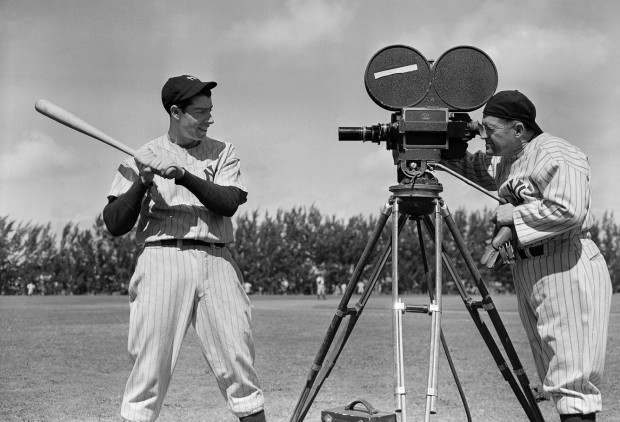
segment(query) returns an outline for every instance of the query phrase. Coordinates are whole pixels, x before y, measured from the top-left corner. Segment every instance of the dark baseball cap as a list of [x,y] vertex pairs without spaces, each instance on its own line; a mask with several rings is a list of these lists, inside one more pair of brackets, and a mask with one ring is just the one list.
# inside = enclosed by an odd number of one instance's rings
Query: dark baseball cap
[[204,82],[193,76],[187,75],[183,75],[169,78],[162,88],[162,103],[167,112],[169,112],[171,106],[178,102],[191,97],[206,89],[211,89],[218,85],[216,82]]
[[526,123],[534,130],[538,133],[543,133],[543,130],[539,127],[535,121],[536,115],[536,109],[533,103],[523,94],[516,90],[499,91],[487,102],[483,111],[483,115],[489,115],[505,119],[516,120]]

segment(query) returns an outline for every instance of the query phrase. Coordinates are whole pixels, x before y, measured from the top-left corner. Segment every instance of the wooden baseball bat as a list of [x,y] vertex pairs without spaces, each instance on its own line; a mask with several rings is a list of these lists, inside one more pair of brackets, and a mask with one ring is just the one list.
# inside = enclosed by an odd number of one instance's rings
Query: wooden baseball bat
[[89,136],[113,147],[132,156],[135,156],[135,150],[131,148],[94,127],[68,111],[44,99],[40,99],[35,104],[35,109],[42,114],[70,128]]
[[[113,138],[66,110],[44,99],[40,99],[35,104],[35,109],[42,114],[70,128],[89,136],[115,148],[131,156],[135,155],[136,151],[123,143]],[[166,170],[165,174],[170,177],[174,177],[176,171],[176,167],[171,167]]]

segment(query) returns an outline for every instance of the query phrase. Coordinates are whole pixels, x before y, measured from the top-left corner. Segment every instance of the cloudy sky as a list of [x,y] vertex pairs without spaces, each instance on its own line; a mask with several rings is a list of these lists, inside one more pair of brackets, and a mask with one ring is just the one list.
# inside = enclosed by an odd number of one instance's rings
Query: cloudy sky
[[[215,125],[210,128],[210,136],[233,142],[242,159],[243,177],[251,195],[242,211],[273,212],[298,206],[316,206],[325,214],[346,218],[359,214],[376,214],[389,197],[388,187],[396,182],[391,153],[382,145],[337,141],[337,127],[370,125],[389,121],[391,112],[378,107],[366,93],[363,74],[371,57],[384,47],[400,43],[414,48],[431,61],[453,46],[474,46],[486,52],[494,61],[499,75],[498,90],[519,89],[537,105],[540,127],[579,146],[591,158],[594,215],[620,210],[619,176],[620,92],[620,52],[618,48],[620,1],[603,1],[410,1],[331,0],[185,1],[3,0],[0,5],[0,215],[22,222],[51,223],[56,228],[73,221],[88,227],[103,208],[114,173],[124,154],[36,113],[34,103],[42,97],[68,110],[134,149],[167,131],[167,117],[160,103],[160,89],[169,76],[187,74],[219,82],[213,96]],[[493,200],[444,173],[438,173],[450,209],[493,207]],[[480,149],[483,145],[479,139],[470,141],[470,151]],[[478,121],[480,109],[469,114]]]

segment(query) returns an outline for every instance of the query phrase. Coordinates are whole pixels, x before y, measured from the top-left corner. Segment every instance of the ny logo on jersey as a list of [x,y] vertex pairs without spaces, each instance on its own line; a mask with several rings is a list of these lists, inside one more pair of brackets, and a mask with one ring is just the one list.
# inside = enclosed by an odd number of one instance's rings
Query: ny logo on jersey
[[517,203],[515,204],[521,204],[525,202],[524,194],[527,187],[523,181],[513,179],[508,182],[507,187],[508,190]]
[[215,165],[211,164],[207,166],[208,167],[204,170],[206,177],[207,175],[207,180],[212,181],[214,180],[216,169],[215,170]]

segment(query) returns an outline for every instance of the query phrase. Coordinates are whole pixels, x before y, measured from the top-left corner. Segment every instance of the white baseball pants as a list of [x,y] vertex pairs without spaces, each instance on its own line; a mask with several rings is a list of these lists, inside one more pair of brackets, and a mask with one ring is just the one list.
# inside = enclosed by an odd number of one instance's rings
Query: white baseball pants
[[221,392],[233,413],[239,418],[263,410],[264,400],[253,364],[254,360],[254,347],[250,324],[251,320],[250,302],[242,287],[242,277],[228,250],[211,246],[182,246],[177,247],[161,246],[147,246],[139,257],[129,288],[130,302],[130,313],[128,349],[134,365],[126,385],[121,411],[123,418],[133,421],[154,421],[158,416],[169,385],[184,337],[191,322],[199,338],[204,356],[217,381]]
[[594,243],[588,239],[581,239],[577,236],[572,239],[545,246],[545,254],[529,259],[518,259],[513,271],[521,319],[527,333],[537,370],[545,391],[550,393],[560,414],[593,413],[602,409],[602,400],[598,387],[603,375],[612,289],[609,274],[604,258]]

